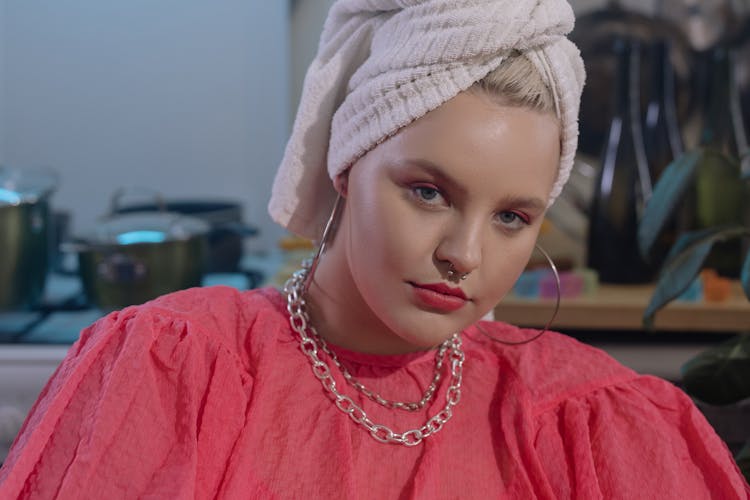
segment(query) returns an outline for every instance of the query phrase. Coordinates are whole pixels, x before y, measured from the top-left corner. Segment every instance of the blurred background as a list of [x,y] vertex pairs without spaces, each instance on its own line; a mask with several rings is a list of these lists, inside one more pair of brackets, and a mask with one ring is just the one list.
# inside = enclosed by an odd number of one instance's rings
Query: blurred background
[[[270,185],[292,123],[306,67],[314,54],[320,30],[331,0],[257,1],[219,0],[212,2],[165,0],[158,2],[103,3],[90,0],[61,3],[48,0],[1,0],[0,5],[0,164],[12,167],[48,167],[57,172],[60,181],[51,199],[53,211],[67,212],[70,232],[84,231],[109,210],[112,194],[121,187],[147,186],[169,197],[222,197],[242,202],[245,219],[258,227],[259,235],[245,243],[254,249],[273,249],[282,233],[265,214]],[[689,142],[698,100],[690,85],[694,76],[694,52],[708,49],[723,37],[742,31],[748,0],[635,0],[612,3],[589,0],[572,1],[579,22],[573,36],[584,53],[589,74],[581,118],[581,151],[586,162],[596,167],[610,119],[615,64],[610,44],[613,33],[631,33],[648,42],[664,36],[671,42],[671,60],[676,69],[679,112]],[[580,235],[582,219],[574,213],[564,215],[558,225]],[[747,86],[748,68],[744,63],[739,77]]]
[[291,107],[291,6],[286,2],[222,0],[215,2],[180,0],[117,2],[77,1],[71,2],[4,0],[0,3],[0,164],[22,167],[52,167],[61,179],[52,201],[54,210],[69,211],[71,230],[84,230],[108,210],[111,194],[122,186],[148,186],[168,196],[221,197],[242,201],[247,218],[262,227],[258,246],[269,246],[278,235],[266,214],[265,207],[273,175],[289,132]]

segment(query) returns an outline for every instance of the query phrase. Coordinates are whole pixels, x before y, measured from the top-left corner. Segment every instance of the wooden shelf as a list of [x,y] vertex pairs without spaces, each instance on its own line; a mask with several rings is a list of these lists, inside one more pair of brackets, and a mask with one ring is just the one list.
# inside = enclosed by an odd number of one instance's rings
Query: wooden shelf
[[[623,286],[601,285],[597,293],[592,296],[561,300],[560,309],[551,329],[642,330],[642,315],[653,292],[653,285],[641,285]],[[750,331],[750,304],[742,292],[739,283],[733,283],[732,295],[729,300],[720,303],[698,302],[673,302],[656,314],[655,329],[673,331],[716,332]],[[554,299],[524,299],[508,295],[495,309],[496,319],[521,326],[543,328],[554,310]]]

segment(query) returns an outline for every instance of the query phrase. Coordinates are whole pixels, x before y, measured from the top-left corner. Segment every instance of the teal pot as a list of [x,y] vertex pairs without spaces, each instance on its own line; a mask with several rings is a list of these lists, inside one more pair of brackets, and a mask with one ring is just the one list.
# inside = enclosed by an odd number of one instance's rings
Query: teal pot
[[[245,238],[256,236],[259,229],[243,222],[243,207],[238,201],[222,199],[165,199],[160,192],[143,186],[132,186],[118,189],[113,195],[111,201],[110,214],[122,214],[136,212],[172,212],[200,219],[209,224],[208,243],[208,272],[237,272],[243,252],[243,242]],[[134,202],[134,195],[147,199]]]
[[55,175],[36,171],[0,167],[0,311],[17,311],[33,309],[39,305],[42,299],[48,270],[49,254],[49,221],[50,217],[49,198],[58,183]]
[[121,214],[144,211],[156,212],[161,211],[174,212],[203,220],[209,225],[208,242],[208,272],[237,272],[243,252],[243,239],[257,235],[258,231],[256,227],[244,223],[242,219],[242,206],[239,202],[228,200],[206,199],[183,199],[179,200],[160,200],[156,202],[113,207],[113,213]]
[[90,233],[65,245],[67,251],[78,252],[79,273],[88,302],[104,311],[109,311],[148,301],[164,294],[192,287],[200,286],[206,267],[208,225],[201,220],[163,211],[163,213],[135,213],[108,217]]

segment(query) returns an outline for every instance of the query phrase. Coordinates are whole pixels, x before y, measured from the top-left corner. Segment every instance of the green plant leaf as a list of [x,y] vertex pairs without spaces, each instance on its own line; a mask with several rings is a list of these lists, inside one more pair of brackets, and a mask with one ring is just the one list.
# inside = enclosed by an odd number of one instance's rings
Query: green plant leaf
[[682,293],[690,284],[692,280],[696,277],[715,242],[734,238],[750,234],[750,229],[739,226],[730,226],[683,233],[671,249],[660,272],[654,292],[643,316],[643,323],[646,329],[651,329],[656,312]]
[[750,149],[748,149],[740,156],[741,172],[742,179],[746,180],[750,180]]
[[638,239],[639,249],[643,257],[647,258],[661,231],[688,187],[694,179],[697,168],[706,157],[715,153],[701,149],[687,152],[677,158],[666,167],[655,186],[639,223],[638,232]]
[[750,397],[750,335],[736,335],[726,342],[702,352],[687,362],[682,367],[682,383],[687,393],[707,403],[715,405],[727,405]]
[[[729,226],[725,225],[694,231],[683,232],[670,250],[665,260],[665,267],[686,251],[709,240],[715,240],[712,242],[724,241],[744,236],[750,236],[750,228],[737,225]],[[664,274],[664,267],[663,268],[660,274]]]
[[741,168],[738,159],[727,155],[717,149],[706,149],[705,153],[696,169],[694,182],[695,190],[695,211],[696,223],[701,227],[713,227],[721,225],[740,224],[742,220],[742,210],[743,200],[747,195],[747,186],[741,180]]

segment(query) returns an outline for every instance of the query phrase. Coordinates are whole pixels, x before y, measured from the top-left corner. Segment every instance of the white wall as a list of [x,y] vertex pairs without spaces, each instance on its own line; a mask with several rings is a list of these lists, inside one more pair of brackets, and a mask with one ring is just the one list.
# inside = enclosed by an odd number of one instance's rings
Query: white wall
[[291,65],[290,106],[291,123],[294,118],[301,94],[305,74],[308,66],[317,52],[319,39],[327,13],[335,0],[294,0],[292,4],[290,24],[291,29],[290,34],[291,48],[290,61]]
[[5,24],[5,2],[0,0],[0,165],[2,165],[4,161],[4,139],[5,135],[4,131],[5,115],[5,93],[4,89],[5,75],[5,38],[3,34],[7,31]]
[[34,0],[0,0],[0,13],[4,7],[5,28],[0,31],[0,51],[5,44],[5,71],[0,74],[0,84],[5,85],[4,139],[6,164],[21,166],[51,166],[59,171],[63,183],[53,199],[55,208],[71,210],[77,230],[88,227],[106,210],[111,193],[121,185],[145,185],[158,189],[168,196],[241,198],[246,204],[247,220],[262,226],[263,236],[250,247],[269,247],[281,233],[266,214],[269,189],[288,134],[289,31],[287,2],[260,0],[130,0],[125,2]]

